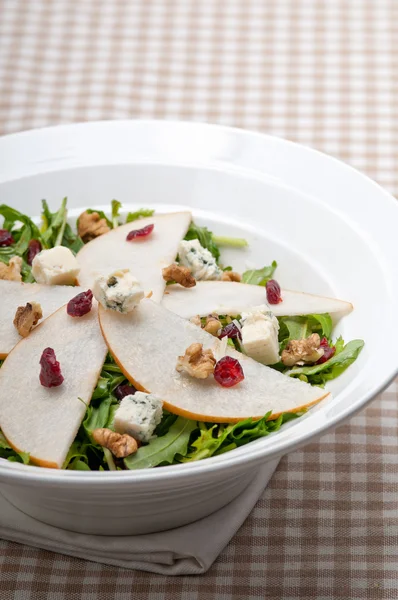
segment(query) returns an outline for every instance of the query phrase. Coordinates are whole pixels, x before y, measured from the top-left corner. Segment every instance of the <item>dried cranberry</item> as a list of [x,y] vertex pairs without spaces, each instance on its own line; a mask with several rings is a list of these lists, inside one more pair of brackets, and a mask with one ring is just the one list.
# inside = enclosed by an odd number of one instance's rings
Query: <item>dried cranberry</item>
[[241,342],[242,338],[241,332],[240,330],[235,323],[232,322],[225,326],[222,330],[219,336],[219,338],[227,337],[233,339],[239,339]]
[[48,388],[60,386],[65,379],[62,375],[59,362],[56,360],[55,351],[51,348],[46,348],[43,352],[40,361],[41,369],[39,378],[41,385]]
[[15,241],[12,235],[8,230],[4,229],[0,229],[0,246],[3,247],[9,246],[15,243]]
[[137,391],[135,387],[129,384],[121,384],[115,388],[114,393],[117,399],[120,400],[129,395],[134,395]]
[[125,240],[130,241],[134,239],[145,237],[151,234],[154,228],[154,224],[150,224],[140,229],[134,230],[132,230],[127,236]]
[[67,307],[67,312],[69,316],[76,317],[80,317],[86,314],[91,311],[92,306],[93,294],[90,289],[85,292],[79,293],[68,302]]
[[27,261],[29,265],[32,265],[33,260],[37,254],[41,252],[42,248],[41,242],[35,239],[33,239],[29,242],[28,246]]
[[314,364],[322,364],[326,362],[328,360],[334,355],[336,350],[335,347],[329,345],[329,344],[326,337],[323,337],[320,343],[320,349],[321,347],[324,351],[324,352],[323,356]]
[[282,302],[281,292],[281,288],[276,280],[270,279],[266,284],[266,290],[267,300],[269,304],[277,304],[281,302]]
[[225,356],[216,363],[214,373],[214,377],[219,384],[224,387],[231,387],[244,380],[244,375],[242,367],[238,360],[229,356]]

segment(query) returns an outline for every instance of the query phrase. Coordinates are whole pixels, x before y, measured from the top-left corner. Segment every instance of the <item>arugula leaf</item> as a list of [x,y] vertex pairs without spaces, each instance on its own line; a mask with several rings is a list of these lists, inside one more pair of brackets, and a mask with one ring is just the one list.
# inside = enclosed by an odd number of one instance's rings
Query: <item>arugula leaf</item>
[[242,276],[242,283],[265,286],[268,281],[272,278],[275,271],[277,267],[277,261],[272,261],[271,265],[263,267],[262,269],[252,270],[245,271]]
[[117,469],[114,459],[114,458],[110,450],[106,448],[103,448],[105,459],[107,464],[110,471],[116,471]]
[[293,377],[303,375],[307,378],[308,382],[314,385],[323,385],[327,381],[334,379],[342,373],[356,360],[364,345],[364,340],[353,340],[349,342],[341,349],[341,338],[335,343],[339,345],[339,350],[334,356],[324,363],[317,365],[297,367],[287,371],[285,374]]
[[43,221],[41,237],[44,247],[51,248],[57,245],[61,245],[66,225],[67,213],[67,198],[65,197],[62,201],[61,206],[57,212],[53,213],[50,211],[46,200],[42,199],[42,204],[43,208],[42,213],[42,223]]
[[67,468],[74,469],[71,465],[76,459],[81,460],[87,463],[87,457],[86,453],[87,447],[87,443],[83,443],[77,440],[75,440],[72,444],[65,459],[63,467],[64,469]]
[[77,254],[82,247],[84,246],[84,242],[82,240],[78,235],[74,233],[70,225],[67,222],[64,229],[62,241],[62,245],[68,248],[73,252]]
[[29,454],[25,452],[18,452],[13,449],[8,443],[3,433],[0,430],[0,457],[8,460],[11,462],[19,462],[25,464],[29,464],[30,458]]
[[335,349],[335,355],[340,354],[340,353],[344,348],[344,341],[341,335],[339,337],[333,345],[334,345]]
[[101,402],[96,406],[90,404],[87,408],[86,416],[82,424],[85,431],[90,440],[92,439],[91,436],[94,429],[105,427],[109,419],[110,406],[111,406],[113,400],[111,396],[107,396],[106,398],[101,398]]
[[97,384],[92,396],[92,400],[102,398],[109,395],[109,393],[110,381],[108,377],[105,377],[101,374],[97,382]]
[[10,231],[12,230],[16,223],[20,222],[24,225],[28,226],[32,234],[35,239],[40,239],[40,232],[38,228],[28,216],[21,213],[15,209],[2,203],[0,206],[0,213],[4,218],[3,228],[4,228]]
[[179,417],[170,428],[167,434],[153,439],[145,446],[141,446],[135,454],[124,459],[125,466],[129,469],[140,469],[153,467],[163,463],[171,464],[176,455],[185,455],[188,447],[190,436],[193,430],[197,428],[196,422]]
[[329,341],[332,330],[332,320],[329,314],[325,313],[326,314],[315,314],[303,316],[287,317],[279,317],[278,319],[280,327],[279,334],[280,350],[282,351],[290,340],[304,339],[313,333],[318,333],[322,337],[326,337]]
[[41,235],[38,228],[29,217],[6,205],[0,205],[0,214],[5,218],[2,227],[8,230],[12,233],[15,243],[10,246],[0,248],[0,261],[9,265],[9,260],[14,256],[18,256],[22,258],[22,280],[25,282],[33,282],[34,278],[31,274],[31,268],[27,263],[24,256],[28,249],[29,242],[33,239],[37,239],[42,242]]
[[144,209],[142,208],[137,211],[128,213],[126,219],[126,223],[132,222],[139,219],[146,217],[149,217],[153,215],[155,211],[152,209]]
[[109,410],[108,419],[104,427],[114,430],[114,418],[117,408],[118,410],[119,404],[113,402],[110,406]]
[[300,417],[304,413],[284,413],[276,419],[268,420],[273,411],[269,411],[264,417],[256,421],[250,418],[231,425],[219,424],[210,425],[203,423],[199,423],[200,434],[197,438],[191,445],[192,450],[185,456],[181,458],[181,462],[187,462],[200,460],[211,456],[218,455],[265,436],[280,429],[281,425],[293,419]]
[[325,337],[329,339],[331,335],[333,326],[332,317],[327,313],[320,315],[307,315],[299,317],[279,317],[278,321],[281,328],[284,324],[286,330],[283,328],[279,338],[285,339],[287,330],[287,336],[289,340],[300,340],[307,337],[313,333],[318,333],[320,337]]
[[90,405],[86,407],[86,413],[77,435],[70,449],[63,468],[80,469],[81,465],[77,463],[77,460],[84,462],[93,470],[108,470],[110,461],[106,459],[104,448],[93,442],[92,435],[93,429],[104,427],[113,429],[113,421],[115,412],[119,405],[117,400],[113,392],[118,385],[122,383],[127,383],[126,378],[121,374],[120,370],[114,363],[113,359],[108,355],[97,382],[97,385],[93,393]]
[[247,240],[243,238],[239,238],[224,236],[219,236],[213,235],[213,242],[218,246],[231,247],[235,247],[240,248],[248,246],[248,244]]
[[310,330],[309,319],[305,317],[287,317],[281,319],[283,323],[286,327],[288,332],[287,341],[294,339],[295,340],[306,338],[310,335]]
[[111,207],[112,223],[113,228],[117,228],[119,225],[119,219],[118,221],[119,216],[119,212],[122,205],[121,202],[118,201],[114,199],[111,203]]
[[220,448],[228,434],[233,429],[233,424],[226,427],[223,425],[218,426],[217,424],[213,425],[208,428],[206,424],[200,422],[199,425],[200,432],[199,437],[190,445],[193,449],[189,454],[181,458],[181,462],[187,462],[200,460],[214,455],[219,448]]
[[156,428],[154,434],[159,437],[164,435],[169,432],[170,427],[174,424],[178,417],[175,414],[167,412],[164,408],[161,422],[159,424]]
[[76,253],[85,245],[78,235],[74,233],[71,227],[67,222],[67,198],[65,197],[62,202],[59,210],[52,214],[46,200],[42,200],[42,218],[41,241],[44,248],[51,248],[60,245],[64,246]]
[[213,233],[209,231],[207,227],[202,227],[198,226],[192,221],[184,239],[190,241],[188,240],[198,239],[200,243],[203,247],[208,249],[215,258],[217,262],[220,257],[220,251],[217,244],[214,241],[213,237]]
[[256,421],[251,418],[238,422],[228,434],[227,438],[227,442],[234,441],[238,447],[249,442],[279,430],[282,425],[303,415],[305,411],[302,411],[298,413],[283,413],[277,419],[268,420],[272,413],[270,410],[262,419]]

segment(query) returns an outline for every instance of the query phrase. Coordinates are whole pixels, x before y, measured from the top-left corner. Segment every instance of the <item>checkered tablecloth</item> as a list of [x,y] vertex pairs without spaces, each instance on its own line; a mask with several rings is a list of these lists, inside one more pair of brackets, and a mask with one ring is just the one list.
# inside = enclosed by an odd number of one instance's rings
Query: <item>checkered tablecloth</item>
[[[398,193],[398,0],[0,0],[0,134],[61,123],[99,119],[152,118],[199,120],[244,127],[293,139],[340,157],[370,175],[393,193]],[[174,600],[341,599],[398,599],[398,466],[397,391],[395,384],[361,414],[332,433],[283,459],[272,481],[248,520],[205,576],[172,578],[112,568],[0,541],[0,600],[50,599],[55,600]]]

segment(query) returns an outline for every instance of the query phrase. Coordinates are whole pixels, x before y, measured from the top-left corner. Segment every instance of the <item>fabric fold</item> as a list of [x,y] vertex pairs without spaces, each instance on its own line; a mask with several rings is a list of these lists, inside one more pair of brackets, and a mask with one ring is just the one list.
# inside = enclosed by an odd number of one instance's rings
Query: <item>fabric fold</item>
[[83,559],[110,565],[168,575],[197,575],[206,572],[243,523],[253,508],[269,481],[279,461],[275,460],[259,467],[257,474],[244,491],[235,500],[216,512],[191,524],[163,532],[132,536],[99,536],[72,532],[54,527],[38,521],[18,510],[0,494],[0,538]]

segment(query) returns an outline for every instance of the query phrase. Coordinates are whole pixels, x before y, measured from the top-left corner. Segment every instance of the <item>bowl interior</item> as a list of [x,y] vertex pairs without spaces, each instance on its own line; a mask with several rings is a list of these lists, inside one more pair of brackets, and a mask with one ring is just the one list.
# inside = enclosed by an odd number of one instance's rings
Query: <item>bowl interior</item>
[[[259,448],[264,456],[280,452],[326,428],[330,424],[348,415],[389,381],[394,373],[390,364],[386,365],[379,350],[385,346],[386,331],[397,333],[397,322],[394,311],[394,291],[397,285],[397,277],[391,266],[391,257],[376,234],[353,212],[343,210],[327,198],[335,170],[337,179],[341,165],[323,156],[329,165],[331,175],[323,184],[315,170],[313,176],[319,180],[319,195],[310,193],[293,178],[276,176],[272,169],[252,170],[241,168],[240,164],[190,164],[154,161],[113,164],[90,164],[60,168],[40,168],[37,174],[0,176],[0,203],[7,203],[31,215],[38,215],[41,209],[40,198],[46,198],[55,211],[64,195],[68,197],[69,217],[72,224],[83,209],[90,206],[108,209],[112,198],[120,200],[125,211],[147,206],[160,211],[168,211],[185,207],[193,211],[195,220],[220,235],[236,235],[248,239],[249,247],[244,250],[223,249],[222,262],[240,271],[269,264],[273,259],[278,262],[276,277],[283,288],[334,296],[353,303],[355,310],[335,327],[335,336],[342,335],[346,341],[356,338],[365,339],[365,347],[357,361],[339,378],[328,385],[334,396],[308,412],[303,418],[284,427],[275,437],[271,435],[227,455],[249,454]],[[369,197],[385,195],[378,187],[350,169],[354,182],[369,184]],[[346,194],[347,206],[356,191],[351,182]],[[225,455],[213,460],[228,460]],[[398,221],[396,210],[393,217]],[[285,160],[281,151],[280,160]]]

